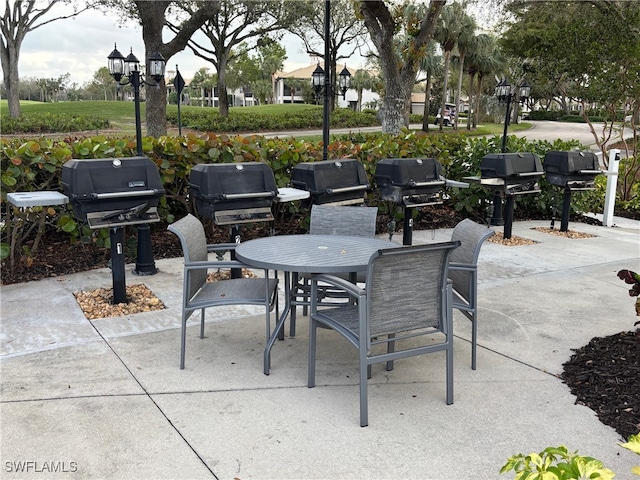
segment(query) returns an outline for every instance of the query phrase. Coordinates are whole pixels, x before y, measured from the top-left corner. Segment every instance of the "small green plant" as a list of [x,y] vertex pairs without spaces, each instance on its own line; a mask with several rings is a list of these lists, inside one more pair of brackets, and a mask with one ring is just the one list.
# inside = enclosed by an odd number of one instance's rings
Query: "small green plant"
[[[635,305],[636,315],[640,317],[640,276],[638,273],[628,270],[620,270],[616,275],[627,284],[632,286],[629,291],[629,295],[637,297]],[[640,321],[635,323],[635,325],[639,325]]]
[[538,453],[530,453],[529,455],[519,454],[510,457],[507,462],[500,470],[500,474],[512,471],[516,472],[515,480],[560,480],[599,479],[606,480],[614,478],[615,473],[603,465],[601,461],[593,458],[578,455],[577,451],[571,452],[564,446],[549,447]]
[[[500,470],[500,474],[515,471],[515,480],[552,480],[613,479],[615,475],[613,471],[605,467],[602,462],[591,457],[580,456],[577,451],[571,452],[564,446],[549,447],[539,453],[532,453],[528,455],[519,454],[511,456]],[[640,456],[640,433],[629,437],[628,442],[618,444]],[[640,477],[640,466],[634,466],[631,472]]]
[[[639,455],[640,455],[640,433],[629,437],[628,442],[624,443],[620,443],[619,445]],[[632,468],[632,471],[635,475],[640,476],[640,466],[636,466]]]

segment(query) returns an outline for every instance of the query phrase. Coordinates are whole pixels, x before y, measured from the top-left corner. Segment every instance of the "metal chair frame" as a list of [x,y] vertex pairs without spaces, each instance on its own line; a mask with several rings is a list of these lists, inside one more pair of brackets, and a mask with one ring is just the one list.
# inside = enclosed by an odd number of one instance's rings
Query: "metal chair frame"
[[200,339],[204,338],[205,316],[205,309],[210,307],[234,305],[264,305],[266,312],[266,339],[271,336],[271,311],[275,308],[278,313],[277,276],[269,277],[269,270],[263,269],[263,278],[231,278],[207,283],[208,270],[231,269],[239,269],[247,266],[236,260],[208,260],[208,253],[215,253],[221,256],[228,252],[233,252],[236,247],[236,243],[207,244],[204,226],[195,216],[190,214],[169,226],[168,230],[175,234],[180,240],[184,256],[183,290],[181,332],[180,370],[185,368],[186,334],[187,319],[196,311],[200,310]]

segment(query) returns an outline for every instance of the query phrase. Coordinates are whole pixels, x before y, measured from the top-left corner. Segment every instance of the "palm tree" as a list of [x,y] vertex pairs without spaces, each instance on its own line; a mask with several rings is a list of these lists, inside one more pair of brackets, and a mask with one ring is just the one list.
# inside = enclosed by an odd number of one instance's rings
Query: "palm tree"
[[436,54],[436,43],[432,41],[428,46],[426,53],[421,62],[420,66],[420,70],[426,72],[425,103],[423,117],[422,130],[426,132],[429,130],[429,121],[430,99],[433,77],[441,73],[443,57]]
[[355,89],[357,93],[357,100],[356,111],[362,111],[362,98],[363,90],[371,90],[373,87],[374,80],[372,76],[368,71],[363,69],[358,69],[351,78],[351,88]]
[[[443,50],[444,54],[443,89],[443,95],[441,109],[441,115],[444,116],[447,101],[448,81],[451,54],[457,43],[461,28],[461,20],[464,14],[464,8],[461,4],[455,3],[454,4],[445,6],[441,13],[434,37],[440,44]],[[439,127],[442,131],[444,122],[441,121]]]
[[[469,103],[470,107],[473,111],[473,115],[469,112],[467,120],[467,129],[476,128],[479,120],[480,102],[482,91],[482,84],[484,77],[493,73],[499,72],[502,68],[504,60],[498,46],[496,38],[490,35],[484,33],[473,37],[466,54],[465,64],[467,65],[466,70],[469,76]],[[474,91],[474,81],[477,76],[478,80]]]
[[[459,69],[458,82],[455,98],[455,109],[456,115],[459,115],[460,109],[460,100],[462,88],[462,81],[464,74],[464,66],[466,53],[471,46],[477,26],[474,19],[465,13],[462,19],[460,33],[457,40]],[[458,128],[457,118],[454,124],[454,129]]]

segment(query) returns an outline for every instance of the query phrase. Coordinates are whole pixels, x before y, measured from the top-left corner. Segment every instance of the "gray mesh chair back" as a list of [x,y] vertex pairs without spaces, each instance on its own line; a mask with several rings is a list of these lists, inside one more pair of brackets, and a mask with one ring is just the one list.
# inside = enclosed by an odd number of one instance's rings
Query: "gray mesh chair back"
[[[377,207],[345,206],[318,205],[313,204],[311,210],[309,234],[324,235],[344,235],[374,237],[376,232]],[[304,274],[293,274],[292,289],[295,296],[295,300],[291,310],[290,325],[290,335],[295,337],[296,313],[296,305],[303,305],[303,316],[308,313],[307,309],[309,302],[309,276]],[[323,298],[337,299],[346,297],[342,291],[334,289],[323,289],[322,294]],[[366,272],[354,272],[356,281],[362,283],[366,281]],[[338,275],[345,279],[349,278],[349,274]]]
[[309,234],[366,236],[371,237],[375,236],[377,211],[377,207],[332,206],[320,205],[313,204],[311,211]]
[[[447,242],[437,244],[401,247],[379,251],[371,257],[368,268],[366,290],[334,276],[326,275],[314,275],[312,279],[309,348],[308,387],[315,386],[317,327],[326,327],[337,331],[359,350],[360,426],[368,426],[368,405],[367,382],[372,364],[383,362],[390,362],[398,359],[446,350],[446,404],[453,404],[453,338],[451,304],[451,285],[447,278],[450,253],[458,246],[460,242]],[[356,304],[330,308],[318,308],[318,282],[327,283],[344,289],[356,299]]]
[[197,218],[190,214],[169,226],[168,230],[175,234],[180,240],[184,257],[183,300],[182,305],[180,368],[184,370],[186,343],[186,322],[194,311],[200,310],[200,338],[204,338],[205,308],[228,305],[264,305],[266,312],[266,337],[270,337],[270,313],[277,305],[277,279],[269,277],[269,272],[264,269],[264,278],[233,278],[211,282],[207,282],[208,271],[228,270],[245,266],[241,262],[234,260],[208,260],[209,253],[232,251],[237,247],[235,243],[208,245],[203,225]]
[[452,253],[450,261],[449,277],[453,283],[453,307],[462,312],[472,323],[472,369],[476,370],[477,330],[478,307],[477,300],[477,263],[481,247],[485,240],[494,235],[494,231],[469,219],[465,219],[456,225],[452,234],[452,241],[461,241],[461,246]]

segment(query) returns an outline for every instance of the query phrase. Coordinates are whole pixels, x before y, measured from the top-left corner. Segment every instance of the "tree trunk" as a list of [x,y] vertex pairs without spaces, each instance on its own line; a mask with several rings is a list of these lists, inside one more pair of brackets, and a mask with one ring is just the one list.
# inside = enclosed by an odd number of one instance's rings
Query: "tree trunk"
[[475,74],[469,74],[469,109],[467,113],[467,123],[466,127],[470,132],[471,128],[471,123],[472,111],[475,111],[474,104],[473,87]]
[[[148,56],[155,52],[159,52],[167,62],[175,54],[185,48],[193,33],[201,27],[208,19],[213,18],[219,10],[220,4],[219,0],[203,2],[207,4],[202,6],[183,23],[180,30],[173,39],[166,43],[163,42],[162,34],[165,21],[165,13],[173,1],[167,0],[156,0],[152,1],[137,0],[133,1],[137,7],[142,27],[142,35],[145,48],[145,63],[148,73],[149,69]],[[156,87],[146,87],[146,112],[147,134],[156,137],[167,135],[166,103],[166,86],[163,77]],[[150,83],[154,83],[153,79],[147,78]]]
[[425,89],[425,100],[423,116],[422,131],[429,132],[429,121],[430,99],[430,93],[432,82],[432,77],[431,73],[427,73],[427,81]]
[[474,117],[473,122],[473,128],[476,129],[479,122],[480,107],[482,92],[483,75],[478,75],[477,89],[476,100],[476,105]]
[[455,102],[455,116],[456,114],[455,120],[454,127],[457,131],[458,127],[458,118],[460,111],[460,100],[462,88],[462,82],[464,71],[464,67],[465,53],[464,51],[460,53],[460,60],[459,58],[460,65],[458,79],[458,83],[456,91]]
[[7,38],[6,46],[3,40],[0,58],[3,72],[3,79],[7,97],[10,118],[18,118],[20,115],[19,90],[19,76],[18,65],[20,45],[16,43]]
[[384,1],[367,0],[359,2],[360,10],[362,14],[371,39],[378,52],[381,72],[384,79],[386,89],[382,107],[378,113],[378,117],[382,124],[382,132],[398,136],[403,125],[408,124],[409,115],[410,95],[419,65],[420,53],[433,37],[438,18],[447,0],[431,0],[426,16],[422,21],[418,33],[409,47],[406,56],[400,59],[394,47],[394,35],[397,26],[394,18]]
[[440,123],[439,128],[441,132],[443,130],[444,122],[444,118],[446,107],[447,99],[448,81],[448,77],[450,62],[451,51],[445,51],[444,57],[443,84],[443,95],[440,113]]
[[227,118],[229,113],[229,105],[226,84],[226,74],[228,67],[228,58],[225,52],[219,55],[217,68],[218,70],[217,84],[218,90],[218,102],[219,114],[221,118]]

